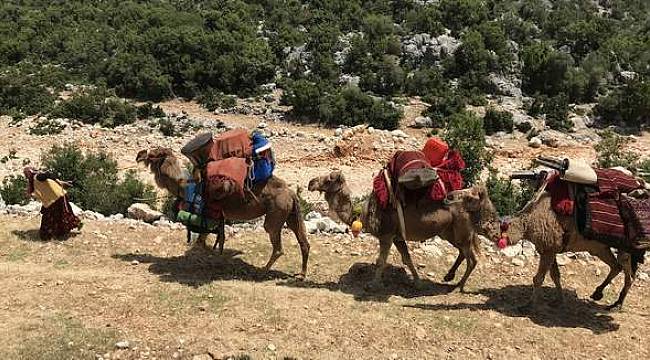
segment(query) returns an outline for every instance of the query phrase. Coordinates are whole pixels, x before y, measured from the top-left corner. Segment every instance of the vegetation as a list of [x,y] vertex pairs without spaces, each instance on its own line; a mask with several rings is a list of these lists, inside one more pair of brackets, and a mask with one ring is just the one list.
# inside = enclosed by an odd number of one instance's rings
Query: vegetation
[[502,132],[511,133],[514,128],[513,114],[508,111],[499,111],[493,108],[488,108],[485,115],[483,119],[485,132],[487,135],[491,135],[497,132],[504,131]]
[[630,138],[621,136],[609,130],[606,130],[600,134],[602,138],[601,142],[594,146],[597,153],[597,162],[599,167],[607,168],[620,166],[634,171],[640,164],[640,159],[639,155],[626,149],[627,145],[631,142]]
[[43,155],[42,162],[44,167],[56,174],[58,178],[67,181],[71,181],[73,185],[68,192],[70,200],[84,209],[93,211],[108,215],[120,213],[126,213],[127,207],[136,202],[143,202],[154,206],[156,197],[153,187],[146,185],[138,179],[134,171],[127,172],[123,178],[119,179],[117,163],[109,154],[102,152],[92,153],[94,152],[83,153],[75,144],[65,144],[63,145],[56,145]]
[[534,194],[534,189],[527,184],[518,185],[509,179],[499,177],[497,171],[494,169],[490,169],[490,174],[486,184],[490,198],[497,210],[500,216],[510,216],[521,210]]
[[65,129],[65,125],[57,121],[47,118],[37,120],[33,127],[29,128],[29,133],[33,135],[54,135],[59,134]]
[[[248,96],[259,95],[264,83],[274,82],[292,94],[287,97],[297,116],[330,124],[343,106],[333,104],[351,95],[343,76],[357,78],[361,93],[382,98],[409,95],[445,97],[448,88],[474,103],[483,102],[486,94],[497,92],[488,75],[494,74],[508,78],[521,78],[525,95],[554,97],[565,94],[567,103],[600,102],[599,113],[606,121],[640,125],[647,122],[650,37],[646,28],[650,4],[646,1],[536,0],[442,0],[438,2],[346,0],[253,0],[87,1],[6,0],[0,6],[0,111],[18,118],[51,112],[68,113],[91,99],[82,97],[54,106],[55,95],[69,83],[111,88],[110,100],[95,111],[71,112],[75,117],[112,127],[132,121],[135,116],[129,106],[114,97],[154,101],[173,97],[196,98],[209,109],[232,106],[233,98],[222,94]],[[422,36],[440,37],[449,30],[449,35],[462,41],[453,46],[433,45]],[[378,119],[375,124],[390,128],[393,119]],[[384,100],[377,100],[375,108],[386,109]],[[356,115],[354,121],[373,121]],[[311,96],[302,96],[298,89],[307,90]],[[565,129],[560,118],[557,129]],[[408,47],[403,40],[413,39]],[[101,109],[102,119],[95,117]]]
[[0,187],[0,198],[8,205],[24,205],[30,202],[30,198],[27,192],[27,181],[25,177],[20,175],[11,175],[4,178]]
[[491,161],[492,155],[486,148],[485,132],[483,122],[483,120],[472,113],[464,111],[450,116],[446,132],[443,138],[448,144],[451,149],[457,149],[461,154],[466,164],[466,169],[462,171],[463,178],[467,185],[472,185],[478,180],[481,172]]

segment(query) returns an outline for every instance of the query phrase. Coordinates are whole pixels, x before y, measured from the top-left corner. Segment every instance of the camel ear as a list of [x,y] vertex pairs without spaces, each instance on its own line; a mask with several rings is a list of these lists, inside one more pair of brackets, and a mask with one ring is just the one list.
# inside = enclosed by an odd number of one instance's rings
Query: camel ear
[[136,157],[136,162],[142,162],[148,159],[148,150],[144,149],[144,150],[139,151]]

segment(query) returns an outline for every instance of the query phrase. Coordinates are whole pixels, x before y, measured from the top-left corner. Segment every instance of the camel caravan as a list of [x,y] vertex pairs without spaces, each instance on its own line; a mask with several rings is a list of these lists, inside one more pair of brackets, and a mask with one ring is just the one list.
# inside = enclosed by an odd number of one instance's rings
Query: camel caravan
[[[650,243],[650,195],[644,182],[623,169],[594,169],[581,161],[543,157],[536,160],[542,169],[514,173],[510,178],[535,182],[536,190],[531,201],[512,218],[500,218],[484,185],[465,186],[461,172],[466,167],[461,154],[438,138],[431,137],[421,151],[397,151],[386,165],[372,180],[372,191],[359,216],[354,216],[352,196],[342,171],[334,171],[310,180],[307,187],[310,191],[322,193],[329,206],[329,216],[348,224],[355,237],[361,229],[379,239],[379,250],[374,277],[368,287],[372,290],[382,286],[382,277],[392,245],[396,247],[405,266],[410,270],[416,287],[423,284],[414,265],[406,241],[422,242],[439,235],[459,250],[459,255],[443,279],[452,282],[461,263],[466,262],[465,272],[455,287],[462,291],[477,263],[481,235],[493,241],[495,246],[502,248],[526,239],[534,243],[540,259],[530,302],[525,306],[536,306],[540,288],[548,271],[558,291],[558,301],[563,301],[559,267],[555,255],[564,252],[586,251],[599,258],[611,268],[607,277],[591,296],[595,301],[603,299],[603,291],[620,272],[624,272],[625,282],[618,299],[609,308],[621,308]],[[281,235],[285,225],[295,234],[302,256],[302,266],[296,276],[300,279],[306,278],[310,247],[298,197],[286,182],[274,175],[275,161],[270,142],[259,133],[234,128],[216,137],[209,133],[200,134],[182,148],[181,152],[191,163],[187,167],[170,148],[156,147],[139,151],[136,160],[150,169],[158,186],[176,197],[176,219],[187,227],[188,243],[192,233],[199,234],[197,242],[204,246],[209,233],[217,235],[214,247],[223,253],[225,238],[225,220],[250,220],[264,216],[264,227],[272,245],[272,252],[264,270],[269,270],[283,253]]]

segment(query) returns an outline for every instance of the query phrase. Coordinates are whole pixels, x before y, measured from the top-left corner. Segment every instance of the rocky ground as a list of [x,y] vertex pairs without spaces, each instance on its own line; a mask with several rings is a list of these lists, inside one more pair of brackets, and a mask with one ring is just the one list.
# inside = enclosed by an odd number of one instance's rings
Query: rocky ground
[[[450,293],[450,285],[439,283],[456,256],[456,250],[440,238],[411,246],[412,255],[430,285],[419,292],[413,289],[396,253],[392,253],[385,289],[375,293],[364,290],[379,246],[373,237],[350,238],[345,228],[314,212],[307,217],[312,247],[309,278],[304,282],[295,281],[290,275],[299,269],[299,255],[292,235],[284,233],[286,254],[269,275],[260,270],[270,253],[270,245],[258,222],[228,227],[227,254],[220,256],[197,247],[187,248],[183,229],[162,219],[150,224],[118,216],[106,217],[79,209],[86,224],[81,233],[63,242],[41,242],[37,239],[38,205],[3,208],[0,213],[0,284],[5,295],[0,298],[0,354],[4,358],[168,359],[173,358],[206,359],[245,355],[255,358],[482,358],[639,358],[650,355],[646,347],[650,266],[643,266],[622,313],[606,313],[603,304],[614,302],[622,281],[617,279],[601,304],[587,299],[608,269],[585,253],[560,255],[567,304],[563,307],[544,306],[530,314],[516,310],[527,298],[537,261],[533,246],[527,242],[500,252],[484,241],[480,264],[469,283],[470,294]],[[210,113],[193,103],[170,101],[161,105],[175,123],[192,125],[180,137],[166,137],[144,120],[118,129],[104,129],[62,120],[67,126],[62,134],[51,136],[29,135],[34,119],[13,125],[8,117],[0,118],[0,160],[0,178],[20,172],[25,163],[38,164],[42,152],[57,144],[72,140],[85,149],[108,151],[117,159],[122,170],[134,168],[137,150],[154,146],[167,146],[177,150],[199,131],[221,132],[228,127],[259,128],[271,137],[278,163],[276,173],[294,187],[306,187],[310,178],[339,168],[345,173],[355,197],[370,192],[371,179],[395,150],[421,148],[428,130],[411,127],[425,105],[415,99],[405,106],[406,118],[400,131],[388,132],[365,128],[331,129],[287,123],[276,96],[261,103],[241,101],[235,111]],[[519,98],[492,99],[495,106],[515,111],[515,121],[529,121],[542,130],[538,143],[530,144],[522,133],[492,135],[487,141],[495,153],[495,167],[503,174],[527,167],[538,154],[578,157],[591,161],[596,157],[593,147],[599,136],[585,125],[590,123],[588,115],[573,115],[577,131],[569,135],[543,130],[543,122],[523,115]],[[650,136],[641,135],[630,146],[641,154],[647,152]],[[321,196],[304,191],[303,196],[323,209]],[[152,183],[149,173],[140,168],[141,177]],[[550,299],[553,292],[547,287],[545,297]]]

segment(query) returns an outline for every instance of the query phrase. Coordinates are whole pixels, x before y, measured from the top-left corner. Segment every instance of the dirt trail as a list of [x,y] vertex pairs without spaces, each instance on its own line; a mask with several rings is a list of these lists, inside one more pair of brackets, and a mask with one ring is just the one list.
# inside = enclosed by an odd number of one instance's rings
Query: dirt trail
[[[650,284],[639,280],[630,292],[624,313],[609,313],[586,298],[605,275],[605,266],[597,262],[574,261],[561,269],[568,303],[560,309],[545,305],[533,314],[520,313],[516,308],[527,299],[537,259],[518,268],[491,256],[482,256],[478,268],[468,283],[470,294],[449,293],[449,286],[439,283],[456,253],[445,247],[441,257],[431,256],[412,245],[415,261],[431,282],[422,292],[413,290],[394,250],[391,255],[392,266],[386,277],[386,289],[371,294],[363,288],[372,275],[372,266],[377,250],[376,239],[310,236],[312,251],[309,279],[299,283],[289,276],[299,268],[297,243],[289,233],[283,234],[286,255],[280,259],[274,271],[265,275],[261,270],[271,248],[263,232],[240,233],[228,238],[226,254],[222,257],[198,248],[186,248],[182,231],[163,230],[145,225],[131,226],[121,223],[87,222],[82,233],[64,242],[41,242],[35,239],[39,218],[0,216],[0,327],[0,357],[5,358],[204,359],[248,354],[254,359],[325,359],[354,358],[367,359],[514,358],[535,359],[558,358],[644,358],[650,356],[646,341],[650,334],[648,326]],[[603,301],[613,302],[622,282],[618,278]],[[116,349],[116,344],[127,340],[129,349]],[[547,300],[554,294],[549,286],[544,291]]]

